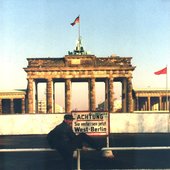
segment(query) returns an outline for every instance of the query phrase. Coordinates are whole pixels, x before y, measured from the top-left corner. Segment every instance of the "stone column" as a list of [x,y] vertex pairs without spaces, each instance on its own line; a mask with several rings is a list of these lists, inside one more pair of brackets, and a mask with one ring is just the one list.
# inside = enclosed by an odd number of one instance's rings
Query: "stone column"
[[140,97],[136,96],[136,110],[139,111],[140,110],[139,103],[139,98]]
[[2,99],[0,99],[0,114],[2,114]]
[[71,113],[71,79],[66,79],[65,82],[65,112],[67,113]]
[[33,98],[33,81],[34,83],[33,79],[28,79],[28,88],[27,86],[28,90],[27,88],[28,92],[28,113],[33,113],[33,106],[34,108],[33,101],[34,101]]
[[10,113],[13,114],[14,114],[14,99],[10,99]]
[[95,111],[96,109],[96,101],[95,86],[95,79],[93,78],[89,80],[89,86],[88,84],[89,90],[89,110],[91,111]]
[[162,97],[160,95],[159,100],[159,110],[162,110]]
[[52,88],[53,83],[52,79],[48,79],[47,82],[47,113],[52,113],[52,108],[53,100],[52,102],[53,96],[52,98],[53,94],[53,90],[52,92],[53,86]]
[[144,106],[144,111],[147,111],[148,109],[148,103],[147,99],[149,98],[146,98]]
[[55,100],[55,83],[53,81],[53,113],[55,113],[55,106],[56,108],[55,102],[56,98]]
[[122,112],[125,112],[123,113],[128,112],[127,105],[127,80],[128,79],[124,78],[122,80]]
[[21,100],[22,104],[22,113],[25,113],[25,98],[22,98],[22,102]]
[[108,86],[109,84],[108,91],[109,100],[108,107],[109,105],[108,111],[110,112],[114,112],[114,88],[113,81],[114,83],[113,78],[110,78],[109,81]]
[[108,87],[109,81],[107,78],[105,81],[105,97],[104,110],[107,111],[109,110],[108,104],[109,100],[109,92]]
[[132,79],[130,76],[127,80],[127,86],[128,84],[127,89],[127,111],[129,112],[133,112],[133,103],[132,90]]
[[148,96],[148,106],[147,110],[150,111],[151,109],[150,96]]
[[38,113],[39,112],[38,107],[38,82],[36,80],[35,85],[35,112]]
[[163,99],[163,110],[166,110],[166,100],[164,96]]

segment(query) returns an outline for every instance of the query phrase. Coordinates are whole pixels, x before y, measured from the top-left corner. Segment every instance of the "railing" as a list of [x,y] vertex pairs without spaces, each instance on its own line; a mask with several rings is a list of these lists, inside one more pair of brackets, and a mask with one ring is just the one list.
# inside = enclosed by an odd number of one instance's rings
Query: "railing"
[[[169,150],[170,148],[170,146],[152,146],[148,147],[106,147],[102,148],[103,153],[104,152],[106,151],[119,150]],[[15,149],[0,149],[0,152],[37,152],[52,151],[56,151],[55,149],[47,148],[19,148]],[[76,150],[77,152],[77,170],[81,170],[81,163],[80,159],[81,157],[81,150],[83,149],[78,149]],[[94,151],[94,149],[89,148],[88,147],[86,151]],[[108,156],[104,154],[103,154],[106,158]]]

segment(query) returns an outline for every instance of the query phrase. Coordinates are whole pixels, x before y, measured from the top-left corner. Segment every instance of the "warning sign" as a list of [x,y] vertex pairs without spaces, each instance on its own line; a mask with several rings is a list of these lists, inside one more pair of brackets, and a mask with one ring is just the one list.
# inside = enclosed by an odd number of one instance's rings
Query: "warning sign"
[[86,134],[94,136],[101,135],[108,135],[109,133],[109,113],[107,112],[72,112],[73,118],[74,116],[73,125],[73,129],[75,133],[88,133]]

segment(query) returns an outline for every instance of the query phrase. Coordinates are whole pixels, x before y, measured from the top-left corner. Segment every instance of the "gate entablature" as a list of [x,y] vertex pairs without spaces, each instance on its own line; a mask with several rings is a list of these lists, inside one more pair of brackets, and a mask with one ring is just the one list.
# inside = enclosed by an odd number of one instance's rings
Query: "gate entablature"
[[51,113],[54,112],[53,99],[53,85],[54,81],[62,79],[65,83],[65,106],[66,112],[71,112],[71,85],[72,79],[80,81],[80,79],[88,79],[89,87],[89,110],[94,112],[96,108],[95,93],[95,79],[104,79],[106,88],[106,110],[113,112],[114,110],[114,101],[113,84],[114,80],[121,80],[122,84],[122,95],[123,97],[122,102],[123,108],[123,112],[133,112],[132,99],[132,73],[135,68],[131,63],[132,57],[121,57],[117,56],[105,57],[99,57],[99,58],[94,55],[67,55],[62,58],[28,58],[28,67],[23,69],[27,72],[28,86],[28,112],[31,113],[36,112],[34,105],[35,101],[33,93],[34,89],[33,83],[37,84],[40,79],[46,80],[47,84],[47,113]]
[[28,62],[28,66],[27,69],[32,68],[36,68],[59,67],[73,67],[79,65],[77,66],[90,67],[104,67],[108,66],[117,67],[115,66],[122,67],[132,67],[131,62],[132,57],[121,57],[117,56],[105,57],[97,57],[94,55],[67,55],[63,58],[27,58]]
[[47,78],[47,76],[53,78],[73,78],[78,76],[82,77],[87,78],[91,77],[93,75],[94,78],[107,77],[127,77],[132,76],[132,71],[136,68],[131,65],[131,61],[132,57],[127,57],[121,58],[123,57],[117,57],[97,58],[96,56],[92,55],[81,56],[76,55],[76,56],[71,55],[71,56],[66,55],[64,58],[28,58],[28,67],[23,69],[27,72],[28,76],[29,79],[29,77],[36,78]]

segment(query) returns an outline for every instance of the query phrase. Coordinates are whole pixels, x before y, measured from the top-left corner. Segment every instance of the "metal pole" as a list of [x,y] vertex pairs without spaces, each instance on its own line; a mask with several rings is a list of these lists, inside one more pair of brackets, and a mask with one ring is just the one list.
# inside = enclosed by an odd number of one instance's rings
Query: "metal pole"
[[80,149],[77,149],[77,170],[81,170],[80,167]]
[[[78,24],[79,25],[78,28],[78,38],[80,41],[80,20]],[[80,19],[80,18],[79,17],[79,19]]]
[[109,147],[109,136],[107,136],[107,142],[106,146]]
[[166,107],[167,105],[166,110],[169,111],[169,106],[168,93],[168,66],[166,65],[167,70],[166,75]]
[[116,147],[102,148],[103,151],[108,150],[170,150],[170,146],[150,146],[146,147],[148,146],[145,146],[141,147]]
[[80,16],[79,14],[79,18],[78,29],[78,50],[80,51],[81,40],[80,39]]

